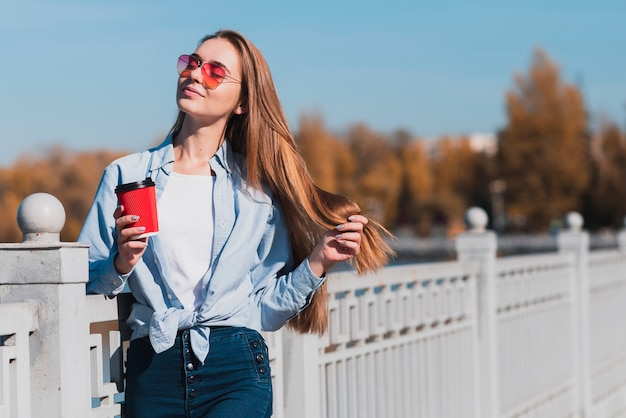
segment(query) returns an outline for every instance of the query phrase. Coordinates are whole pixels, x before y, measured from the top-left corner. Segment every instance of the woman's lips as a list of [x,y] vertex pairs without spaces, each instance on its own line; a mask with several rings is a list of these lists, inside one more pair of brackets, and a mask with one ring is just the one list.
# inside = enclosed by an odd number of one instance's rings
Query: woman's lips
[[183,93],[188,96],[197,96],[204,97],[202,93],[198,90],[190,86],[183,88]]

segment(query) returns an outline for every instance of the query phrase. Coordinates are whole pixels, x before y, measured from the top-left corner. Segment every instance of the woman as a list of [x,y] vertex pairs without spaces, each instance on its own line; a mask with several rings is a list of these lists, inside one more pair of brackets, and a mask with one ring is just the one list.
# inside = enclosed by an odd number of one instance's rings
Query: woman
[[[284,117],[267,64],[255,46],[237,32],[225,30],[203,38],[194,53],[179,57],[177,95],[179,115],[170,133],[160,147],[121,158],[106,168],[78,241],[89,244],[90,275],[88,292],[116,295],[128,285],[136,300],[127,323],[133,330],[128,356],[125,405],[127,417],[264,417],[272,414],[272,392],[267,350],[259,331],[279,329],[286,323],[300,332],[323,332],[327,324],[325,273],[339,262],[350,261],[359,273],[380,268],[392,253],[382,238],[387,233],[380,225],[359,214],[359,208],[351,200],[319,190],[311,180]],[[160,230],[158,235],[134,240],[143,230],[133,225],[138,217],[118,206],[114,190],[120,184],[141,180],[149,176],[156,184]]]

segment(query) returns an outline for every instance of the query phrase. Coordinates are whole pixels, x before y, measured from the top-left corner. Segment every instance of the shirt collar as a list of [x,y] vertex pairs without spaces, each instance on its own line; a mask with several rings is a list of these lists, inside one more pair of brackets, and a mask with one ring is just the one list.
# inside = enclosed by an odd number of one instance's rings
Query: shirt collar
[[[162,169],[169,173],[172,171],[174,162],[173,143],[173,139],[172,134],[169,134],[161,144],[151,150],[152,156],[150,164],[150,171],[153,172]],[[212,158],[211,161],[215,160],[217,164],[230,174],[236,163],[236,157],[229,140],[225,139]]]
[[232,173],[232,169],[235,163],[234,154],[235,154],[233,150],[229,140],[225,139],[220,147],[219,147],[211,161],[216,161],[226,172],[230,174]]

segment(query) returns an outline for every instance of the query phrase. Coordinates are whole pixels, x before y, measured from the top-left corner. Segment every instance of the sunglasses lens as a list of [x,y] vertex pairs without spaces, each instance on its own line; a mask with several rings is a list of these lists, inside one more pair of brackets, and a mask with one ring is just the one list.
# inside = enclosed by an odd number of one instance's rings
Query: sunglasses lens
[[197,61],[190,56],[185,54],[180,56],[178,60],[177,67],[178,74],[184,77],[188,76],[197,66]]
[[[225,77],[225,69],[217,65],[210,63],[204,63],[201,68],[203,83],[204,88],[215,89],[221,84]],[[178,58],[177,71],[181,77],[189,77],[192,71],[198,68],[200,61],[195,56],[184,54]]]
[[202,67],[203,83],[204,86],[209,89],[216,89],[223,80],[225,76],[225,70],[220,66],[209,63],[205,63]]

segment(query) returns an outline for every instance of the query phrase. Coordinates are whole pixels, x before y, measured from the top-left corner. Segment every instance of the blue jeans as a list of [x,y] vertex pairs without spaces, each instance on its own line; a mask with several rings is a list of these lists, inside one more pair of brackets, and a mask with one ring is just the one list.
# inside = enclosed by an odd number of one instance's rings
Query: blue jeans
[[267,347],[259,332],[245,328],[227,327],[211,328],[210,339],[210,352],[204,364],[200,364],[193,354],[189,339],[189,331],[180,331],[173,347],[163,353],[155,354],[148,337],[132,340],[128,353],[125,399],[126,418],[248,418],[270,417],[272,413],[272,386]]

